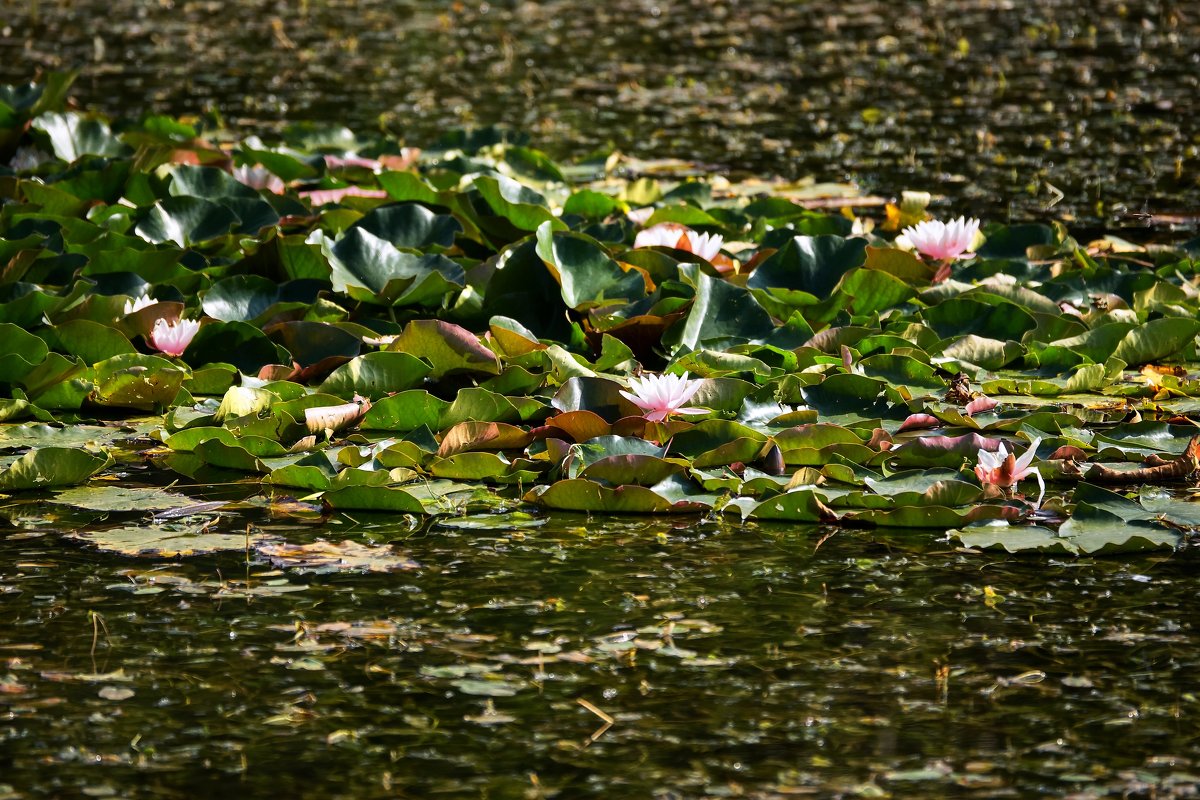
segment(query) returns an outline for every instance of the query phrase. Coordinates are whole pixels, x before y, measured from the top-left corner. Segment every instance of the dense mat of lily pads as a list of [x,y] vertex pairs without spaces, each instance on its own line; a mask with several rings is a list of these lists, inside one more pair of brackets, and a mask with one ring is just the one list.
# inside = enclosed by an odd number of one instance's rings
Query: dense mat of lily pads
[[1200,523],[1200,507],[1187,496],[1197,464],[1197,243],[1142,248],[1116,239],[1079,243],[1060,225],[932,221],[927,196],[908,195],[877,222],[855,216],[848,188],[726,182],[718,176],[661,181],[629,173],[615,158],[563,167],[499,132],[460,133],[424,152],[330,127],[296,126],[274,143],[202,130],[192,121],[155,116],[113,121],[68,109],[66,75],[0,92],[0,308],[0,446],[5,448],[0,492],[89,485],[57,499],[91,508],[106,490],[129,508],[150,509],[163,490],[112,486],[130,449],[186,482],[243,481],[330,508],[428,515],[535,507],[587,512],[708,514],[724,518],[930,529],[969,546],[1079,553],[1175,546]]

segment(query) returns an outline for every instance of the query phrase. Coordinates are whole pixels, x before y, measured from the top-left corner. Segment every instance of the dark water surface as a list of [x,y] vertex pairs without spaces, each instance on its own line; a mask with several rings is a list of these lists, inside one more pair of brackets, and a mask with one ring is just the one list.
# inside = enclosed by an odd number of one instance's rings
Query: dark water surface
[[[418,533],[396,520],[342,517],[318,523],[257,520],[263,530],[302,543],[318,535],[394,542],[421,567],[387,574],[308,574],[234,556],[130,561],[67,544],[26,506],[0,540],[0,797],[201,797],[224,791],[255,797],[980,797],[1193,797],[1200,786],[1200,643],[1195,623],[1197,547],[1166,557],[1045,560],[957,552],[923,532],[891,536],[788,527],[559,516],[524,530],[471,529],[478,519],[453,519]],[[585,703],[610,716],[608,727]]]
[[554,157],[574,158],[611,145],[637,155],[698,159],[725,173],[859,181],[868,191],[930,190],[946,197],[946,212],[979,214],[993,220],[1057,218],[1089,226],[1134,228],[1146,212],[1191,212],[1200,207],[1200,6],[1180,0],[859,0],[831,3],[760,0],[677,0],[444,2],[440,0],[246,0],[0,0],[0,82],[26,81],[37,67],[86,69],[76,91],[85,105],[120,115],[159,110],[183,115],[214,108],[240,129],[268,129],[289,120],[340,121],[366,131],[384,128],[420,146],[456,126],[504,123],[527,132]]

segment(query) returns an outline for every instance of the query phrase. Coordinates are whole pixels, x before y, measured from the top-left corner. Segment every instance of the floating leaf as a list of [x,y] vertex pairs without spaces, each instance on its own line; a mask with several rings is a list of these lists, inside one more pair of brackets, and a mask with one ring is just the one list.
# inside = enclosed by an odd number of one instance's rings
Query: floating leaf
[[329,571],[389,572],[399,570],[420,568],[416,562],[399,554],[389,545],[371,545],[345,540],[338,542],[319,540],[308,544],[298,544],[275,542],[264,542],[255,546],[256,551],[267,558],[274,566],[322,572]]
[[48,446],[30,450],[0,472],[0,492],[40,489],[77,485],[85,482],[92,476],[113,463],[112,456],[105,451],[96,453],[74,448]]
[[495,375],[500,373],[499,357],[480,342],[479,338],[460,326],[438,320],[415,320],[407,325],[404,330],[388,347],[388,351],[408,354],[427,361],[433,366],[430,376],[436,379],[457,372],[480,372]]
[[634,301],[645,295],[645,283],[640,273],[635,270],[624,271],[595,240],[581,234],[566,232],[555,233],[552,223],[546,222],[537,228],[537,253],[550,268],[561,287],[563,301],[569,307],[581,310],[613,303]]
[[148,214],[136,227],[136,233],[149,241],[157,243],[171,242],[181,247],[188,247],[206,242],[225,235],[241,222],[237,214],[224,205],[196,197],[169,197],[155,204]]
[[339,487],[323,494],[323,500],[329,507],[340,510],[384,511],[396,513],[423,514],[427,513],[421,502],[405,489],[384,486],[353,485]]
[[629,485],[608,488],[587,479],[570,479],[559,481],[547,487],[537,487],[526,494],[526,500],[553,509],[584,512],[618,513],[688,513],[707,509],[706,505],[686,500],[674,503],[646,487]]
[[173,558],[200,555],[224,551],[247,551],[269,540],[266,535],[257,533],[218,533],[208,531],[206,525],[182,525],[171,523],[149,525],[123,526],[100,530],[79,531],[66,534],[68,538],[93,546],[102,551],[138,557]]
[[846,272],[865,263],[867,240],[859,237],[847,239],[840,236],[825,235],[821,236],[795,236],[757,267],[747,283],[748,288],[769,290],[783,289],[808,292],[816,300],[827,298]]
[[464,287],[466,273],[459,264],[437,253],[421,255],[400,250],[392,242],[373,233],[365,228],[353,227],[327,251],[331,266],[331,280],[335,291],[346,293],[357,300],[385,305],[439,305],[451,293]]
[[406,352],[388,352],[365,353],[335,369],[321,385],[321,391],[341,397],[350,398],[356,395],[372,399],[382,397],[390,393],[409,389],[421,383],[426,376],[431,374],[432,369],[428,363]]
[[192,504],[192,500],[186,496],[154,487],[134,487],[93,484],[89,486],[58,491],[50,498],[50,502],[89,510],[119,512],[156,512],[187,507]]

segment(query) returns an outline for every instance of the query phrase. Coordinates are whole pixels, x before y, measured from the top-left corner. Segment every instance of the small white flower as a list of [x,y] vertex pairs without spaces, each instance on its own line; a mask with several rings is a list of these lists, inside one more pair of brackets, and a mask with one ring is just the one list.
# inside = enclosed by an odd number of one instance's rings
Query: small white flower
[[157,302],[157,301],[144,292],[137,297],[126,300],[123,310],[123,314],[127,316],[136,312]]
[[630,221],[639,226],[644,225],[650,218],[656,209],[652,206],[647,206],[642,208],[629,210],[626,215]]
[[46,162],[52,160],[52,157],[44,153],[35,147],[28,147],[25,146],[17,148],[9,163],[9,167],[16,172],[20,172],[32,170]]
[[667,222],[656,225],[639,232],[635,238],[634,247],[665,246],[693,253],[710,262],[719,254],[723,243],[723,237],[718,234],[699,233],[679,224]]

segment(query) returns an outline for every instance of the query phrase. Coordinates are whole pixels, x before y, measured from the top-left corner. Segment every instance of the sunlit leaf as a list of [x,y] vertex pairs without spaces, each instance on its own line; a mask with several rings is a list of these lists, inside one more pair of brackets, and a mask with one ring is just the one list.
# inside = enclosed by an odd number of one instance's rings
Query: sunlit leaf
[[30,450],[0,472],[0,492],[7,492],[77,485],[86,482],[90,477],[114,462],[107,450],[96,453],[74,448],[47,446]]

